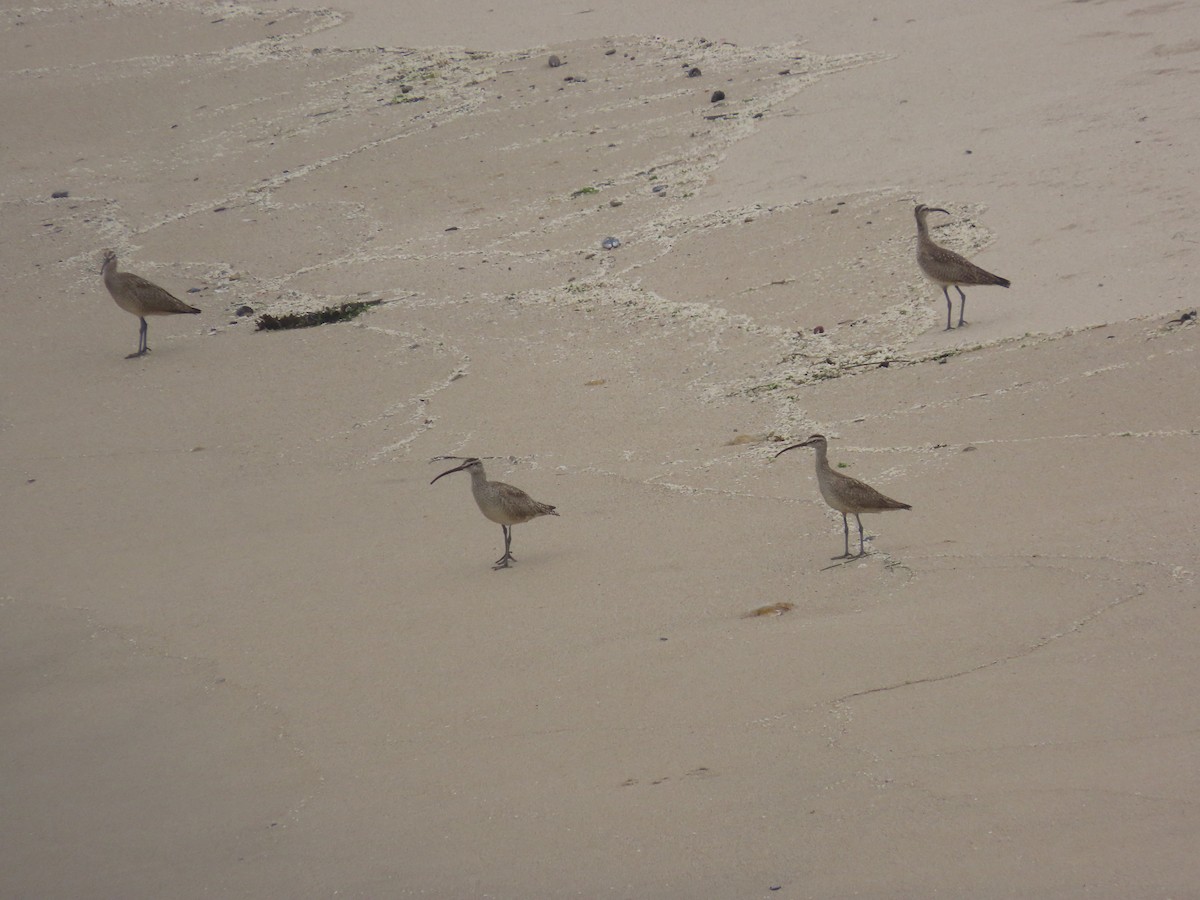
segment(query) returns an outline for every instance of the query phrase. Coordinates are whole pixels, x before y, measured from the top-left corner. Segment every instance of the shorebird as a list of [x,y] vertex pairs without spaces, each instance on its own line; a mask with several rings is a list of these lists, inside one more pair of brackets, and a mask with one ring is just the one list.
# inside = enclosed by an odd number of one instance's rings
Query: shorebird
[[107,290],[120,308],[139,317],[140,323],[138,352],[127,355],[127,359],[141,357],[150,351],[147,342],[147,322],[145,317],[149,315],[199,314],[201,310],[186,304],[161,287],[133,273],[117,271],[117,254],[112,249],[104,251],[101,273]]
[[[480,510],[487,519],[501,525],[504,537],[504,555],[493,564],[493,569],[507,568],[516,559],[511,553],[511,527],[544,515],[558,516],[555,506],[536,501],[523,491],[506,483],[487,480],[483,464],[479,458],[466,458],[460,465],[440,474],[429,483],[433,483],[446,475],[465,470],[471,474],[471,491]],[[437,457],[436,460],[462,459],[458,457]]]
[[845,543],[844,553],[832,559],[850,558],[847,515],[853,513],[856,518],[860,539],[859,557],[865,555],[863,528],[860,513],[876,513],[894,510],[909,510],[912,506],[889,498],[863,482],[834,470],[830,467],[827,456],[827,439],[824,435],[814,434],[804,441],[787,447],[775,454],[776,459],[781,454],[800,447],[812,447],[815,451],[817,480],[820,492],[826,503],[843,516]]
[[918,204],[914,209],[917,226],[917,259],[919,267],[927,279],[941,287],[947,302],[947,330],[951,329],[952,303],[948,293],[948,286],[954,286],[960,295],[960,310],[959,327],[966,325],[964,317],[965,297],[961,285],[996,285],[1008,288],[1011,282],[1007,279],[989,272],[974,264],[959,254],[937,244],[929,237],[926,218],[930,212],[940,212],[949,215],[947,210]]

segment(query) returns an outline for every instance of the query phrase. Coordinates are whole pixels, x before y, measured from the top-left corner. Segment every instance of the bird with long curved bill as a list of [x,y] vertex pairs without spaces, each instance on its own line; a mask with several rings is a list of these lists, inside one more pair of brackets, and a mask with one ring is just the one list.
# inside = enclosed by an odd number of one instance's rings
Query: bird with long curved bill
[[965,295],[961,285],[975,286],[992,285],[1008,288],[1011,282],[1007,279],[982,269],[959,254],[935,243],[929,235],[926,220],[929,213],[934,212],[949,214],[947,210],[918,204],[914,210],[917,226],[917,259],[919,267],[926,278],[942,288],[947,304],[947,330],[951,329],[952,302],[947,289],[953,285],[960,296],[959,328],[965,325]]
[[895,510],[911,510],[911,505],[891,499],[867,484],[833,469],[828,462],[826,436],[814,434],[804,441],[785,448],[775,454],[775,458],[791,450],[803,447],[811,447],[815,450],[817,483],[821,494],[826,503],[843,516],[843,522],[845,546],[843,555],[832,557],[836,560],[850,558],[849,543],[848,514],[855,514],[860,538],[859,558],[865,554],[864,533],[860,513],[877,513]]
[[461,471],[467,471],[471,477],[471,491],[480,510],[487,519],[501,525],[504,537],[504,555],[493,564],[493,569],[507,568],[515,559],[511,552],[511,527],[517,524],[522,524],[544,515],[559,516],[555,506],[535,500],[522,490],[506,483],[487,480],[482,461],[478,458],[442,457],[430,461],[453,459],[463,459],[461,464],[440,474],[429,483],[433,484],[444,476]]

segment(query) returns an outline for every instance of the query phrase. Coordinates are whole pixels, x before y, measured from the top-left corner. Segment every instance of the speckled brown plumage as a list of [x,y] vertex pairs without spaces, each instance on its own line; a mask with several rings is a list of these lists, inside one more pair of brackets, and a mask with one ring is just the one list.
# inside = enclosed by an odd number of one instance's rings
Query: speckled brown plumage
[[823,435],[815,434],[804,441],[785,448],[776,454],[776,458],[787,451],[801,447],[811,447],[815,449],[817,479],[820,493],[828,505],[843,515],[845,546],[844,554],[833,559],[846,558],[850,556],[848,541],[848,514],[855,514],[860,537],[859,557],[865,554],[863,526],[858,514],[912,509],[910,505],[891,499],[865,483],[832,469],[827,459],[827,440]]
[[967,324],[964,319],[965,297],[961,285],[994,285],[1008,288],[1011,282],[1007,279],[984,270],[957,253],[937,244],[929,237],[926,219],[929,212],[949,213],[945,209],[928,207],[919,203],[914,210],[917,226],[917,259],[919,267],[927,279],[941,287],[947,302],[947,330],[951,329],[952,304],[948,292],[949,286],[954,286],[960,295],[960,327]]
[[132,273],[118,271],[116,252],[107,249],[104,253],[101,271],[106,288],[120,308],[139,317],[140,322],[138,351],[125,358],[140,357],[151,350],[147,345],[147,323],[145,317],[151,315],[198,314],[202,311],[185,303],[164,289],[142,277]]
[[559,516],[554,506],[535,500],[522,490],[506,483],[487,480],[482,462],[477,458],[468,458],[460,465],[440,474],[432,480],[431,485],[445,475],[466,470],[471,476],[471,490],[478,507],[485,517],[502,526],[505,543],[504,555],[492,566],[496,569],[506,568],[516,559],[511,553],[511,526],[525,523],[535,518],[546,515]]

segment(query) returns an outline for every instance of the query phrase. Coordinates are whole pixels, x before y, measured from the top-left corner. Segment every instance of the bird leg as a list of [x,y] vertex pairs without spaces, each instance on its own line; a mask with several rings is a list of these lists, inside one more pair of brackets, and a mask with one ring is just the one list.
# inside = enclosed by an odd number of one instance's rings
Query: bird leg
[[148,323],[144,317],[139,317],[140,321],[138,350],[136,353],[127,355],[126,359],[138,358],[148,353],[150,349],[147,345],[147,341]]
[[864,534],[860,516],[856,512],[856,521],[857,521],[860,538],[860,550],[858,556],[860,557],[865,555],[864,538]]
[[964,318],[965,306],[965,294],[959,285],[955,285],[956,289],[959,294],[961,299],[960,306],[960,316],[958,324],[961,327],[967,325]]
[[947,321],[946,330],[951,330],[952,326],[951,324],[952,302],[948,295],[948,286],[943,286],[943,290],[947,304]]
[[830,558],[834,560],[843,559],[848,559],[852,555],[849,553],[848,536],[848,521],[845,513],[843,513],[844,537],[845,552],[841,555]]
[[503,568],[509,567],[510,562],[516,561],[510,550],[511,542],[511,531],[510,526],[502,525],[505,543],[505,551],[503,556],[493,564],[493,569],[497,570]]

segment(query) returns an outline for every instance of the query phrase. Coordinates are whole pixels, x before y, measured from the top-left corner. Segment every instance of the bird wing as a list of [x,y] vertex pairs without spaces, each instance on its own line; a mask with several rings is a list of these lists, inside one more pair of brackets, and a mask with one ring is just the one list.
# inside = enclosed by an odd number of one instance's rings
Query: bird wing
[[839,482],[843,496],[861,511],[897,509],[911,509],[910,505],[900,502],[888,497],[869,485],[852,477],[837,472],[833,472]]
[[198,313],[200,310],[185,303],[164,289],[142,277],[132,273],[121,272],[116,275],[118,287],[147,314],[164,313]]
[[921,261],[937,267],[970,267],[974,266],[964,257],[956,252],[931,242],[922,247],[920,253]]
[[1006,287],[1010,284],[1008,280],[987,271],[955,252],[930,241],[921,247],[918,257],[919,264],[932,279],[948,284],[993,284]]
[[504,512],[514,519],[527,520],[542,515],[557,515],[555,507],[535,500],[524,491],[509,484],[501,482],[493,482],[497,497]]

